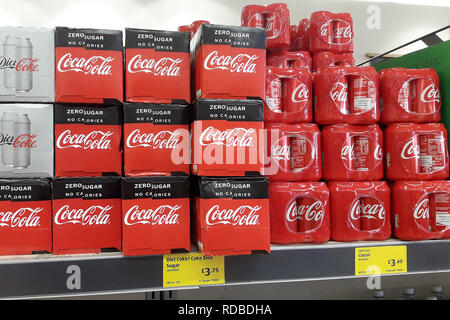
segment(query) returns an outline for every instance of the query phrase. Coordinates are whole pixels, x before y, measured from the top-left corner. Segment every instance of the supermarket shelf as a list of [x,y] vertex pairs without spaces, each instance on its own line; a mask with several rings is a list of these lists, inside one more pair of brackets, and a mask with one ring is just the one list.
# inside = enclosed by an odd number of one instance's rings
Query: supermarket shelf
[[[55,256],[51,255],[41,255],[6,257],[0,257],[0,298],[15,298],[81,295],[109,293],[145,292],[159,290],[163,290],[162,256],[123,257],[121,253],[104,253],[100,254]],[[370,246],[407,245],[408,274],[450,271],[450,240],[440,240],[413,242],[407,242],[395,240],[381,242],[367,242],[345,243],[332,242],[318,245],[293,245],[285,246],[273,245],[271,254],[258,253],[250,256],[225,256],[225,269],[226,285],[266,283],[345,278],[354,277],[354,267],[355,247]],[[74,268],[79,271],[81,280],[76,288],[67,284]]]

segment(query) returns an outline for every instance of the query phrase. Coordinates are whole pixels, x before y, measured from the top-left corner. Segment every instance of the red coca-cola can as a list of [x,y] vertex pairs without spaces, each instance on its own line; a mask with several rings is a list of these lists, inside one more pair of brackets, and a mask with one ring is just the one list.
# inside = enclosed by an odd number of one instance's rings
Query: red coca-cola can
[[408,181],[425,180],[437,180],[446,179],[449,174],[447,136],[446,128],[441,124],[428,123],[430,124],[392,124],[386,127],[385,132],[386,176],[389,180],[404,180]]
[[383,134],[378,125],[360,126],[342,124],[340,125],[325,126],[322,130],[323,166],[323,178],[329,181],[375,181],[383,178]]
[[282,3],[276,3],[265,6],[253,5],[245,6],[242,11],[241,18],[241,25],[248,27],[262,27],[266,29],[266,42],[268,50],[284,50],[290,48],[290,17],[289,10],[286,4]]
[[338,53],[328,52],[320,52],[314,53],[312,60],[313,64],[313,71],[316,72],[322,68],[329,67],[350,67],[355,66],[355,60],[352,53]]
[[384,240],[390,237],[391,233],[390,218],[390,190],[386,182],[381,181],[375,182],[331,182],[327,184],[330,190],[331,228],[331,239],[338,241],[381,240]]
[[320,132],[316,124],[266,124],[267,134],[266,149],[268,153],[268,160],[265,165],[264,171],[264,175],[268,176],[271,181],[317,181],[322,177],[321,162],[321,149]]
[[353,52],[353,22],[350,13],[333,13],[326,11],[319,11],[311,14],[309,31],[311,38],[311,45],[310,52],[316,52],[327,51],[340,53]]
[[338,123],[359,124],[374,124],[378,122],[379,118],[378,93],[378,78],[375,69],[371,67],[337,67],[335,68],[323,68],[316,73],[314,86],[316,95],[315,121],[320,124],[334,124]]
[[382,103],[381,123],[399,123],[403,122],[414,123],[420,123],[439,122],[441,119],[440,107],[441,109],[441,101],[439,87],[439,77],[434,69],[419,69],[391,68],[380,71],[380,95]]
[[266,122],[287,123],[312,122],[312,75],[305,69],[294,69],[290,68],[286,69],[270,67],[267,67],[266,82],[266,97],[264,107],[264,119]]
[[305,68],[311,71],[312,65],[312,60],[309,52],[303,51],[298,51],[296,52],[283,52],[269,53],[267,57],[267,66],[275,67],[280,68]]
[[392,188],[392,209],[394,213],[393,220],[393,232],[396,237],[402,240],[420,240],[450,238],[450,181],[396,181]]
[[270,204],[271,242],[280,244],[297,243],[305,243],[309,242],[318,243],[329,241],[330,232],[329,213],[329,192],[325,183],[321,182],[271,182],[269,186]]
[[309,26],[310,24],[309,19],[301,19],[297,27],[295,35],[294,36],[291,32],[291,51],[309,51],[310,49],[310,45]]

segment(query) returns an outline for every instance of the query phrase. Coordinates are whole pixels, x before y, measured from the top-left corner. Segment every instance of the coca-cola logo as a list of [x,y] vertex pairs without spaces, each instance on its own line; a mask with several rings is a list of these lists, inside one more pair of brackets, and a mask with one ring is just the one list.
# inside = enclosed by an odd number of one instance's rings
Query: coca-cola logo
[[104,76],[112,74],[112,67],[111,62],[116,58],[110,57],[104,57],[99,55],[90,57],[86,59],[77,57],[73,58],[71,53],[67,53],[58,61],[57,66],[57,70],[60,72],[81,72],[88,75],[102,75]]
[[175,77],[181,75],[180,68],[183,59],[177,58],[175,59],[166,57],[158,60],[152,59],[142,59],[142,55],[136,55],[129,61],[128,66],[128,73],[137,73],[139,72],[150,73],[156,76],[164,76]]
[[39,58],[23,58],[17,62],[17,60],[9,58],[4,57],[0,57],[0,69],[14,69],[18,72],[38,72],[39,70]]
[[[322,37],[327,37],[328,43],[332,43],[337,39],[344,39],[347,41],[340,41],[345,43],[351,40],[352,36],[352,31],[350,23],[344,20],[329,20],[329,21],[321,25],[319,29],[319,32]],[[332,34],[329,33],[329,30],[332,30]],[[339,25],[338,27],[334,27],[335,25]]]
[[44,209],[39,207],[35,208],[30,208],[24,207],[26,208],[20,208],[14,211],[8,211],[0,212],[0,227],[20,228],[25,227],[23,228],[32,227],[36,227],[40,225],[40,218],[39,214]]
[[377,145],[374,151],[374,159],[377,160],[382,160],[383,154],[382,147],[379,145]]
[[341,159],[347,161],[356,159],[356,155],[354,145],[352,144],[346,144],[342,147],[341,152]]
[[111,137],[115,132],[109,131],[104,132],[99,130],[91,132],[87,134],[72,134],[71,130],[65,130],[58,136],[56,145],[58,149],[73,148],[92,149],[105,150],[111,148]]
[[339,81],[333,85],[333,86],[330,93],[331,99],[335,102],[346,102],[347,100],[347,98],[348,84],[345,84]]
[[290,159],[290,145],[280,145],[279,143],[275,143],[275,144],[271,146],[271,157],[277,160],[284,160],[289,161]]
[[429,85],[422,91],[422,92],[420,96],[421,101],[425,103],[432,102],[440,102],[440,92],[438,88],[437,89],[434,83],[433,83]]
[[0,133],[0,145],[11,145],[15,148],[36,148],[37,146],[37,135],[35,134],[23,134],[19,135],[16,137],[6,134],[2,133]]
[[109,223],[111,216],[109,212],[113,207],[109,205],[105,206],[92,206],[86,209],[71,209],[69,205],[64,205],[55,213],[54,220],[55,224],[59,225],[70,224],[93,225],[104,225]]
[[131,148],[142,147],[146,147],[156,149],[173,149],[177,146],[180,141],[181,133],[176,130],[172,132],[167,130],[154,133],[141,133],[141,129],[136,129],[130,133],[126,140],[127,147]]
[[235,128],[231,130],[221,131],[213,127],[209,127],[201,133],[199,141],[202,146],[212,145],[223,145],[235,147],[251,147],[253,144],[253,139],[252,135],[257,131],[253,128],[248,129],[242,128]]
[[383,220],[385,217],[385,210],[383,205],[379,203],[380,204],[372,204],[368,203],[364,204],[363,202],[359,201],[355,201],[355,202],[352,207],[351,210],[350,216],[352,220],[357,220],[363,217],[363,218],[372,219],[378,219]]
[[401,158],[405,159],[406,160],[414,158],[418,158],[420,154],[420,150],[419,145],[415,143],[414,139],[411,139],[411,140],[404,144],[404,145],[401,152]]
[[171,225],[179,223],[179,214],[176,212],[183,206],[177,205],[172,206],[170,205],[162,205],[155,209],[141,209],[137,204],[128,210],[124,218],[124,223],[130,226],[138,224],[165,225]]
[[297,103],[305,102],[309,100],[310,94],[308,87],[305,84],[301,84],[295,88],[292,93],[291,98],[292,102]]
[[258,59],[258,55],[240,54],[233,56],[219,56],[218,51],[213,51],[208,55],[204,61],[204,68],[207,70],[215,70],[213,69],[227,70],[231,72],[246,73],[256,73],[256,65],[255,61]]
[[428,219],[429,217],[429,199],[427,198],[425,198],[417,204],[414,210],[413,215],[414,219],[418,220],[419,219]]
[[318,222],[322,220],[324,216],[324,208],[321,201],[316,201],[310,205],[298,205],[295,200],[289,207],[286,213],[286,220],[289,222],[293,222],[297,220],[313,221]]
[[219,205],[215,205],[210,208],[206,215],[206,223],[211,226],[220,224],[231,225],[235,226],[236,225],[243,226],[241,225],[252,226],[259,224],[259,216],[258,212],[261,210],[262,206],[254,206],[254,207],[246,205],[241,206],[236,209],[221,209]]

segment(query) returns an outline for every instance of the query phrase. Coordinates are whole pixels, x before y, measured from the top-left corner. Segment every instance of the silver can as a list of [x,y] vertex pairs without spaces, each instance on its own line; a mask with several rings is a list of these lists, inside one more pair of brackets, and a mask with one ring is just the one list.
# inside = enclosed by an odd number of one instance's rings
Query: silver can
[[17,38],[19,39],[18,43],[16,47],[16,62],[17,60],[15,83],[15,88],[16,92],[27,92],[31,90],[33,86],[33,73],[30,69],[30,65],[33,59],[33,47],[31,42],[29,38]]
[[1,158],[2,164],[10,167],[14,167],[14,156],[13,158],[14,150],[13,146],[14,138],[14,127],[16,120],[16,116],[15,112],[11,111],[4,112],[0,121],[1,139]]
[[20,142],[18,146],[14,146],[13,159],[14,169],[22,169],[26,168],[30,165],[31,161],[31,148],[28,146],[21,145],[22,142],[28,140],[30,136],[31,132],[31,123],[27,114],[23,113],[16,113],[16,118],[14,124],[14,136],[16,141]]
[[17,64],[16,57],[16,47],[18,38],[14,36],[6,36],[3,45],[3,54],[4,64],[2,67],[3,69],[4,85],[6,89],[13,91],[15,90],[16,81],[15,76],[16,73],[15,68],[16,62]]

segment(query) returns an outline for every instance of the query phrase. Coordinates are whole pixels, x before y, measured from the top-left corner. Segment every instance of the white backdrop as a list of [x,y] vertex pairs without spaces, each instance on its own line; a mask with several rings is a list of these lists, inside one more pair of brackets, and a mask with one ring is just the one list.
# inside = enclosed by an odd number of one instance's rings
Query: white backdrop
[[[169,30],[175,30],[179,25],[189,24],[194,20],[205,19],[214,23],[236,25],[240,25],[240,15],[242,7],[248,4],[265,4],[277,1],[228,0],[75,0],[0,0],[0,18],[3,25],[50,26],[88,27],[118,29],[129,27]],[[368,1],[312,0],[287,0],[291,14],[291,24],[297,23],[301,19],[309,16],[312,12],[323,9],[338,12],[351,12],[354,20],[355,38],[355,57],[359,63],[366,59],[365,54],[371,52],[383,52],[450,23],[450,4],[446,7],[407,5]],[[422,48],[424,44],[417,44],[398,52],[404,53]],[[450,39],[450,32],[446,32],[441,35],[445,40]],[[430,0],[423,0],[422,3],[427,4]]]

